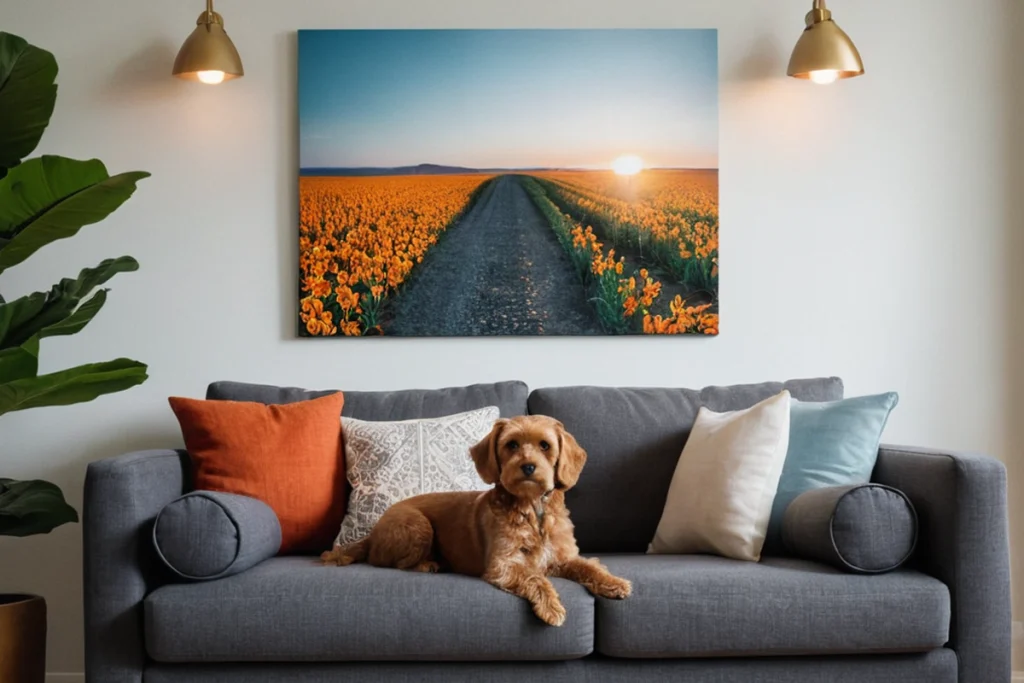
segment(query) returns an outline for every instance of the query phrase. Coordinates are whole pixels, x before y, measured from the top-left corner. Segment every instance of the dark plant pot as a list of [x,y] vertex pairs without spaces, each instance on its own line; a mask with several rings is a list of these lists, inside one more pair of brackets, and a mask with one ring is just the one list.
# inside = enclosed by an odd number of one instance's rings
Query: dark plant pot
[[44,683],[45,673],[46,629],[47,624],[45,600],[41,597],[28,595],[0,595],[0,683]]

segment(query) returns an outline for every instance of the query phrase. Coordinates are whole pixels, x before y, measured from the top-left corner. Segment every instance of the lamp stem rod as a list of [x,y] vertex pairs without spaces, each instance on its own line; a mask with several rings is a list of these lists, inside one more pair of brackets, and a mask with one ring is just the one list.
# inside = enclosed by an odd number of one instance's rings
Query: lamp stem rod
[[826,5],[825,0],[814,0],[813,9],[818,10],[822,10],[826,9]]
[[213,5],[213,0],[207,0],[206,4],[207,6],[207,14],[208,20],[212,20],[212,16],[214,12]]

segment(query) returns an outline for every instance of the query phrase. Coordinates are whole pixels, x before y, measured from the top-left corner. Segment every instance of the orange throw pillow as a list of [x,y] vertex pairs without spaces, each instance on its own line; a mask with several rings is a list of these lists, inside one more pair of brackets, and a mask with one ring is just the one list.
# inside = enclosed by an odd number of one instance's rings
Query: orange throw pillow
[[345,512],[345,478],[340,418],[344,397],[338,393],[285,406],[245,402],[169,398],[170,405],[178,419],[193,466],[194,489],[242,494],[264,501],[278,516],[282,532],[281,554],[309,551],[318,552],[330,548]]

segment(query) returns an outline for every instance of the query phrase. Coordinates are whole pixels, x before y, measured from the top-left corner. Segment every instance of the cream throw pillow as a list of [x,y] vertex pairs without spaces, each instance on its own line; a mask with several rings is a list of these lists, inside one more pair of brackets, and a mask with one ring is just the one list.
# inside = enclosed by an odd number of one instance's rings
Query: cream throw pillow
[[701,407],[674,473],[662,517],[648,552],[654,554],[711,553],[740,560],[759,561],[788,446],[790,419],[790,393],[785,391],[746,410],[718,414]]
[[488,486],[479,478],[468,449],[487,436],[499,415],[499,409],[493,406],[445,417],[394,422],[373,422],[341,417],[345,454],[346,474],[352,489],[336,544],[345,544],[357,541],[368,535],[383,513],[394,503],[423,493],[483,490]]

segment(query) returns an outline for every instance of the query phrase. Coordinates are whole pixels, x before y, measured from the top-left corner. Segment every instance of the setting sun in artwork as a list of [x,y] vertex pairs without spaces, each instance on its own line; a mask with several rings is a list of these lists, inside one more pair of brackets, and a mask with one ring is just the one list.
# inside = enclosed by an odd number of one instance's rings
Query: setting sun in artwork
[[628,176],[635,175],[644,169],[644,165],[643,161],[639,156],[633,155],[624,155],[616,158],[612,165],[613,170],[617,175]]

